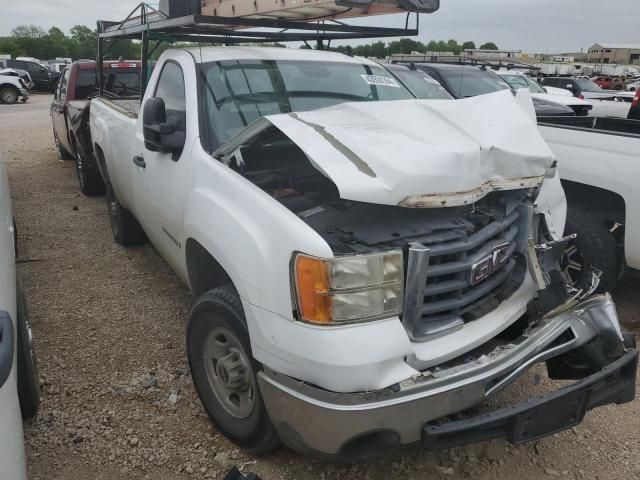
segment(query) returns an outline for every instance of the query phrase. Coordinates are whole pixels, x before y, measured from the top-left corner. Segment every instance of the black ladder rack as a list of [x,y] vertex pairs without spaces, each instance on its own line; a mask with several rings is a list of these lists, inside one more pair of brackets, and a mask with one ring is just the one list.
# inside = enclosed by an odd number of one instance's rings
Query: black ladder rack
[[[242,43],[267,43],[296,41],[303,42],[316,42],[319,49],[329,45],[332,40],[341,40],[417,36],[419,28],[419,14],[415,12],[415,28],[409,28],[410,15],[414,12],[407,12],[404,28],[372,27],[346,24],[335,19],[329,19],[311,22],[264,18],[208,16],[198,14],[169,18],[161,12],[145,3],[140,3],[122,22],[116,22],[101,20],[97,22],[97,32],[98,42],[97,63],[100,97],[104,94],[103,78],[103,62],[109,49],[105,44],[106,41],[116,42],[120,39],[135,39],[141,41],[141,96],[143,95],[147,82],[149,57],[162,42],[191,42],[228,45]],[[154,47],[150,48],[151,41],[157,42]]]

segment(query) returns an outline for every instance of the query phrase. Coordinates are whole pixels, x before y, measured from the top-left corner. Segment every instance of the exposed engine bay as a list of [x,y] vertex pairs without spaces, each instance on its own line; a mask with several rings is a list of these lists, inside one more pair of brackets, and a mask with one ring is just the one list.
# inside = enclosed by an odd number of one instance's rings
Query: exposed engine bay
[[[409,208],[360,202],[341,199],[336,185],[313,165],[299,147],[278,132],[275,137],[266,138],[237,150],[230,158],[229,166],[274,198],[317,232],[329,245],[336,256],[402,248],[406,258],[410,245],[418,243],[430,249],[429,271],[424,292],[423,321],[436,321],[453,317],[468,321],[482,317],[515,292],[522,283],[528,270],[532,272],[530,243],[536,244],[550,241],[543,216],[533,214],[533,206],[538,193],[537,187],[492,192],[474,204],[443,208]],[[568,293],[554,267],[558,259],[541,257],[544,270],[535,262],[538,285],[544,305],[535,307],[537,317],[567,300]],[[545,289],[546,285],[552,283],[561,288]]]

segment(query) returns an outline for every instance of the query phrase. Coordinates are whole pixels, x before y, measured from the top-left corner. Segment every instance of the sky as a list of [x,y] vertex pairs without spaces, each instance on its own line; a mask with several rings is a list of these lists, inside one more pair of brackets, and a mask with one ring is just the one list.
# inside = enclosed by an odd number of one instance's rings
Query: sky
[[[579,51],[599,42],[622,43],[640,43],[640,12],[635,5],[638,0],[441,0],[440,10],[434,14],[421,16],[419,41],[455,39],[460,42],[470,40],[475,41],[477,46],[488,41],[495,42],[501,49],[518,49],[532,53],[554,53]],[[34,24],[48,29],[52,26],[57,26],[66,32],[77,23],[95,27],[96,19],[113,20],[122,20],[141,0],[0,0],[0,36],[8,35],[15,26],[21,24]],[[389,15],[351,22],[353,23],[395,27],[401,27],[404,23],[404,16]]]

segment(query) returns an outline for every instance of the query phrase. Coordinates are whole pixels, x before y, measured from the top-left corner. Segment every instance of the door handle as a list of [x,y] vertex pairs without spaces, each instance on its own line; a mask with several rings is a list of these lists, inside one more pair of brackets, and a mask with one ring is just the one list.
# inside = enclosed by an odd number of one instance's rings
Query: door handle
[[132,160],[135,165],[142,168],[146,168],[146,163],[143,157],[141,156],[134,156]]

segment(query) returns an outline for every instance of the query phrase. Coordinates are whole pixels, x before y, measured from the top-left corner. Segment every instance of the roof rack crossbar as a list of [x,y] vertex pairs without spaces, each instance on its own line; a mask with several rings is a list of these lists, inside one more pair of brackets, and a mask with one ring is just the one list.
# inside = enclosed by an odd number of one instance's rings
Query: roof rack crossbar
[[455,56],[447,55],[443,56],[437,55],[397,55],[391,58],[391,61],[395,63],[437,63],[457,65],[462,65],[483,66],[495,69],[503,68],[508,69],[514,69],[521,68],[533,71],[541,70],[540,68],[526,63],[503,59],[480,59],[468,57]]
[[[125,19],[119,22],[101,20],[97,22],[97,64],[100,95],[104,93],[102,77],[103,73],[102,63],[109,48],[105,48],[107,41],[112,45],[119,39],[134,39],[141,40],[141,95],[143,95],[146,87],[150,54],[157,49],[157,44],[150,52],[150,41],[171,43],[177,41],[186,42],[224,44],[301,41],[308,45],[314,40],[319,48],[325,48],[333,40],[342,40],[413,36],[418,35],[419,21],[419,14],[408,10],[404,28],[376,27],[346,24],[333,18],[295,20],[275,18],[236,16],[232,17],[195,14],[169,18],[164,13],[145,3],[140,3]],[[409,28],[411,13],[415,13],[415,28]],[[250,29],[269,29],[255,31]]]

